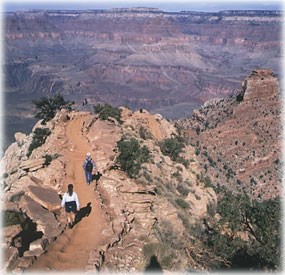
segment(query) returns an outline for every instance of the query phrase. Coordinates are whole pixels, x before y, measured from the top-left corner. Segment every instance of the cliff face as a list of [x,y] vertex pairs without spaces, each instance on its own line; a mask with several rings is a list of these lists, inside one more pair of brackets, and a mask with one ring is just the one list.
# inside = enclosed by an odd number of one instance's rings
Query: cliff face
[[132,109],[143,108],[160,113],[169,118],[178,118],[189,115],[193,109],[211,98],[225,96],[238,87],[240,82],[254,67],[265,66],[279,73],[281,16],[279,12],[247,11],[237,13],[232,11],[215,13],[197,13],[193,12],[167,13],[159,10],[137,9],[117,9],[109,11],[34,11],[5,14],[5,78],[7,90],[21,90],[22,94],[43,94],[60,92],[80,102],[83,94],[93,102],[103,101],[120,106],[127,106]]
[[251,74],[243,83],[241,90],[235,95],[226,99],[207,102],[201,109],[195,110],[191,119],[180,120],[178,124],[185,130],[190,142],[196,147],[196,153],[205,164],[203,171],[211,180],[214,185],[225,185],[233,190],[244,191],[254,198],[258,198],[262,200],[276,197],[280,194],[282,172],[281,167],[281,97],[279,85],[277,77],[270,70],[254,70]]

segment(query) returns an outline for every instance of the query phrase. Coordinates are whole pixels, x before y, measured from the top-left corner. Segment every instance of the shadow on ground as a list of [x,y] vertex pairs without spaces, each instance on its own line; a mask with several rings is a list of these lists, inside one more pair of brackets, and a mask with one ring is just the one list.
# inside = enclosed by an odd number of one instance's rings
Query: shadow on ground
[[157,257],[153,255],[150,259],[150,263],[149,264],[145,269],[145,273],[150,273],[161,274],[163,273],[162,268],[160,264],[157,259]]
[[92,209],[91,204],[91,202],[87,203],[87,205],[79,210],[76,215],[74,225],[78,223],[83,219],[81,218],[88,217],[90,214]]

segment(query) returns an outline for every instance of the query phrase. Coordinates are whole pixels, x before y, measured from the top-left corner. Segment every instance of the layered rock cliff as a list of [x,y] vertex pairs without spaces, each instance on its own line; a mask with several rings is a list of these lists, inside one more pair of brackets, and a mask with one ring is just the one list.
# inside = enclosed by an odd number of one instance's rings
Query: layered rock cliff
[[196,154],[205,163],[204,172],[211,180],[214,185],[225,185],[235,190],[243,190],[254,198],[265,199],[273,198],[280,195],[281,190],[282,170],[281,163],[282,159],[281,154],[281,136],[282,132],[281,115],[281,97],[278,79],[272,71],[259,69],[253,71],[249,77],[243,82],[242,87],[236,94],[231,97],[225,99],[206,102],[202,108],[194,111],[191,119],[178,120],[178,124],[185,131],[188,136],[190,143],[196,147]]
[[[213,13],[203,13],[191,12],[169,13],[158,10],[146,9],[118,9],[107,11],[34,11],[9,13],[5,14],[4,44],[5,50],[5,76],[6,90],[14,93],[7,93],[9,107],[6,110],[6,114],[17,123],[10,111],[10,100],[23,116],[32,115],[29,106],[30,99],[46,94],[63,93],[80,105],[83,97],[87,97],[91,103],[102,101],[118,106],[127,106],[133,110],[143,108],[160,113],[169,118],[180,118],[191,114],[192,110],[211,98],[223,97],[239,87],[240,81],[255,67],[267,67],[279,73],[281,46],[280,37],[281,25],[281,13],[277,11],[228,11]],[[24,99],[28,93],[29,100]]]

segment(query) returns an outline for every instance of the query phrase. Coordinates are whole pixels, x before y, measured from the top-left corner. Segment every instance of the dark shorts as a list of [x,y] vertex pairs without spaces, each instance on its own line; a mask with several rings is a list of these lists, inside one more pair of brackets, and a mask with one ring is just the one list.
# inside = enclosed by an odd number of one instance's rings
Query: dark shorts
[[69,201],[71,202],[66,202],[65,205],[65,209],[67,213],[72,212],[76,213],[76,202],[74,201]]

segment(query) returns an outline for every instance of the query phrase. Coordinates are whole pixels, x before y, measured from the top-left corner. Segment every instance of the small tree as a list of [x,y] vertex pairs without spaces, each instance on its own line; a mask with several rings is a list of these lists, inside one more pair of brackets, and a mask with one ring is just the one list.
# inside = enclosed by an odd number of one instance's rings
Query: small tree
[[150,157],[150,153],[146,146],[141,147],[138,141],[134,138],[130,139],[132,140],[122,140],[118,142],[118,147],[120,154],[118,158],[118,162],[120,163],[122,170],[126,172],[130,178],[135,178],[138,174],[141,168],[141,164],[146,162],[148,161]]
[[[234,263],[237,258],[248,259],[258,259],[257,263],[253,261],[249,264],[254,268],[264,268],[276,270],[280,268],[281,258],[281,205],[280,198],[272,199],[260,202],[255,200],[251,200],[246,194],[233,195],[231,191],[225,191],[223,198],[218,204],[217,211],[221,216],[221,218],[216,226],[213,233],[208,240],[208,244],[215,250],[218,255]],[[246,232],[251,236],[248,242],[243,241],[237,237],[237,232]],[[225,228],[225,225],[232,233],[228,235],[220,233],[221,228]]]
[[39,100],[34,100],[33,103],[35,104],[36,108],[35,118],[42,119],[43,119],[42,124],[46,124],[46,122],[52,119],[55,115],[57,111],[63,108],[64,108],[70,111],[73,108],[71,107],[74,103],[75,102],[65,101],[62,95],[58,94],[57,94],[52,98],[43,97]]
[[116,119],[119,123],[122,123],[121,118],[121,110],[108,104],[103,104],[105,105],[100,104],[96,104],[98,105],[94,106],[94,112],[99,115],[99,116],[102,120],[106,120],[109,118],[107,117],[112,117]]
[[163,154],[169,156],[173,161],[177,161],[180,153],[182,152],[182,150],[185,146],[185,145],[179,137],[174,137],[176,138],[168,138],[162,141],[159,145],[161,150]]

